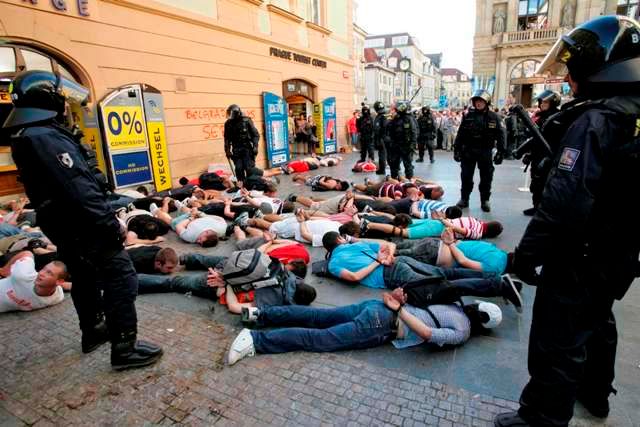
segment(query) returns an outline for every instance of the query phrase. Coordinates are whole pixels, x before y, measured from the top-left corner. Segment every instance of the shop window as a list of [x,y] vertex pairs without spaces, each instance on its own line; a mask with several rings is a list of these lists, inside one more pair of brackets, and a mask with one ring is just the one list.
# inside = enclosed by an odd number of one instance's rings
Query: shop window
[[617,5],[616,14],[638,19],[639,15],[638,10],[639,2],[638,0],[618,0]]
[[547,19],[548,7],[548,0],[519,0],[518,15],[518,28],[520,31],[547,28],[548,23]]
[[15,56],[14,49],[10,47],[0,47],[0,73],[11,72],[16,72],[16,60]]
[[25,62],[26,68],[28,70],[40,70],[52,72],[53,70],[52,63],[50,58],[38,53],[28,50],[21,50],[22,55]]

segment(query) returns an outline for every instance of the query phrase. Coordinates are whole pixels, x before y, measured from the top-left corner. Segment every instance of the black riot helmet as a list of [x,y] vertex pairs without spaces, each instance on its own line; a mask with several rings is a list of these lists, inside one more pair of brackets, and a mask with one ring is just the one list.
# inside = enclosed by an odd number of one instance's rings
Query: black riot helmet
[[425,105],[421,109],[422,115],[426,115],[430,113],[430,107]]
[[376,113],[379,114],[384,113],[386,108],[384,103],[380,101],[376,101],[373,105],[373,107]]
[[595,84],[606,83],[620,84],[640,82],[640,25],[634,20],[624,16],[616,16],[610,15],[596,18],[580,25],[559,39],[546,56],[538,68],[537,73],[558,76],[563,76],[569,73],[574,81],[581,83],[591,83]]
[[542,101],[548,101],[550,105],[550,108],[559,108],[561,101],[561,97],[557,92],[546,89],[536,97],[539,106]]
[[370,114],[370,108],[367,104],[363,103],[360,105],[362,106],[361,110],[361,114],[364,116],[369,116]]
[[51,72],[34,70],[21,73],[13,80],[9,87],[9,91],[14,107],[5,121],[3,128],[13,128],[63,117],[65,109],[65,101],[84,105],[88,98],[89,92],[86,88],[59,75]]
[[491,96],[487,90],[482,89],[478,89],[473,92],[473,93],[470,99],[472,103],[476,99],[480,99],[484,100],[489,106],[491,103]]
[[410,104],[406,101],[397,101],[395,107],[396,110],[398,114],[403,115],[404,115],[410,112],[411,108]]
[[237,104],[232,104],[227,108],[226,113],[228,118],[232,120],[242,117],[242,112],[240,108]]

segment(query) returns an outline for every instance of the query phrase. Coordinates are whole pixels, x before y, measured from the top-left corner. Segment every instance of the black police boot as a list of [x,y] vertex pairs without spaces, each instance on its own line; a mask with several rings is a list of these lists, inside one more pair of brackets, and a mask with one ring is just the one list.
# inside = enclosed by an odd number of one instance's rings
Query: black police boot
[[490,200],[485,200],[481,201],[481,207],[482,211],[486,212],[490,212],[491,211],[491,207],[489,201]]
[[513,412],[498,414],[494,419],[494,427],[528,427],[531,425],[521,417],[518,412],[515,411]]
[[468,208],[469,204],[469,200],[467,199],[461,198],[455,205],[462,209],[467,208]]
[[112,341],[111,356],[111,362],[112,368],[119,371],[124,369],[144,367],[152,364],[159,360],[163,353],[162,348],[150,342],[140,340],[136,340],[136,332],[127,332],[119,335]]
[[421,157],[417,159],[416,162],[416,163],[420,163],[424,162],[424,161],[423,157]]
[[530,207],[532,208],[525,209],[523,212],[524,215],[527,216],[533,216],[536,212],[536,207]]
[[598,395],[591,394],[581,390],[578,390],[576,398],[589,413],[595,417],[600,418],[604,418],[608,417],[610,410],[608,398],[608,394],[606,395],[602,394]]
[[86,354],[92,352],[108,341],[108,330],[106,324],[104,320],[100,320],[95,326],[89,329],[82,330],[81,344],[82,352]]

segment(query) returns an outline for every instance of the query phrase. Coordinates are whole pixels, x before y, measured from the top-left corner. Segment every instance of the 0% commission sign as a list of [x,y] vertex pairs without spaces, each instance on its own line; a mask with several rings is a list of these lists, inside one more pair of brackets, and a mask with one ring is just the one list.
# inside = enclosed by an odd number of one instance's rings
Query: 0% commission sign
[[107,139],[110,149],[115,151],[147,148],[147,140],[144,130],[142,109],[138,106],[111,106],[105,107],[103,113],[106,120],[105,127]]

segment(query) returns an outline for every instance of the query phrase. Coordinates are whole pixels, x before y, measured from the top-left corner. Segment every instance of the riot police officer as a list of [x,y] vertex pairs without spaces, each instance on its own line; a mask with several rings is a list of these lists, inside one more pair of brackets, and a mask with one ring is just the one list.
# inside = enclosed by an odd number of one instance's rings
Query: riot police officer
[[419,132],[418,139],[418,158],[417,162],[424,162],[425,147],[427,149],[430,161],[430,163],[434,163],[434,154],[433,150],[436,133],[435,121],[428,105],[421,108],[421,116],[417,119]]
[[65,110],[65,89],[74,83],[50,72],[40,71],[28,71],[17,76],[12,83],[10,91],[14,107],[3,126],[11,132],[12,154],[29,199],[36,209],[38,224],[50,240],[56,245],[72,276],[73,284],[71,294],[82,332],[82,352],[89,353],[108,340],[111,340],[111,364],[117,370],[150,365],[161,357],[163,349],[153,344],[137,340],[137,319],[135,305],[138,283],[133,265],[123,246],[123,231],[107,201],[105,191],[89,168],[72,132],[63,126]]
[[386,175],[386,168],[387,158],[386,147],[388,144],[388,127],[387,129],[388,122],[386,114],[386,109],[384,103],[380,101],[376,101],[373,106],[376,113],[376,116],[374,120],[374,145],[378,152],[378,158],[379,162],[376,174],[382,175]]
[[[473,187],[473,179],[476,163],[480,173],[480,181],[479,188],[481,203],[481,208],[485,213],[491,210],[489,201],[494,170],[493,162],[497,165],[501,164],[506,150],[503,127],[501,118],[490,109],[491,98],[487,90],[476,90],[471,98],[471,102],[474,108],[469,111],[464,117],[459,128],[454,144],[454,159],[461,164],[461,198],[457,204],[460,208],[467,208],[469,204],[469,197]],[[493,148],[497,148],[497,152],[493,158]]]
[[639,275],[640,231],[634,226],[620,233],[618,222],[611,220],[611,207],[625,200],[637,201],[640,197],[640,141],[637,128],[640,118],[640,25],[632,19],[621,16],[601,16],[580,25],[559,39],[540,65],[538,72],[565,75],[575,97],[544,125],[543,134],[556,148],[551,170],[539,205],[511,259],[514,271],[522,278],[532,278],[538,265],[543,267],[538,281],[529,342],[528,365],[531,378],[521,394],[519,412],[498,415],[495,426],[567,426],[572,416],[576,398],[595,417],[606,417],[609,412],[609,396],[613,388],[617,333],[612,307],[615,300],[623,297],[634,279]]
[[371,115],[369,106],[363,103],[361,111],[361,116],[357,119],[356,124],[357,129],[360,136],[361,150],[360,161],[363,162],[367,159],[367,154],[371,161],[374,161],[374,128],[373,119]]
[[227,158],[233,160],[235,171],[235,175],[239,183],[243,183],[246,178],[247,171],[255,166],[255,159],[258,153],[259,139],[259,134],[250,117],[244,116],[239,106],[234,103],[227,108],[227,119],[224,126],[224,145],[225,153]]
[[[530,166],[530,172],[531,176],[530,189],[532,196],[533,207],[523,211],[524,215],[531,216],[535,213],[536,208],[540,201],[549,170],[550,162],[544,161],[545,155],[541,152],[540,148],[534,145],[527,157],[527,161]],[[549,90],[545,90],[536,98],[538,103],[539,110],[534,119],[537,126],[541,129],[549,118],[560,111],[559,107],[561,100],[559,93]]]
[[396,114],[388,124],[390,145],[387,150],[388,161],[391,169],[391,177],[399,180],[400,164],[402,162],[404,167],[405,177],[410,180],[413,176],[413,169],[412,158],[415,151],[418,131],[416,123],[410,112],[410,104],[405,101],[398,101],[395,108]]

